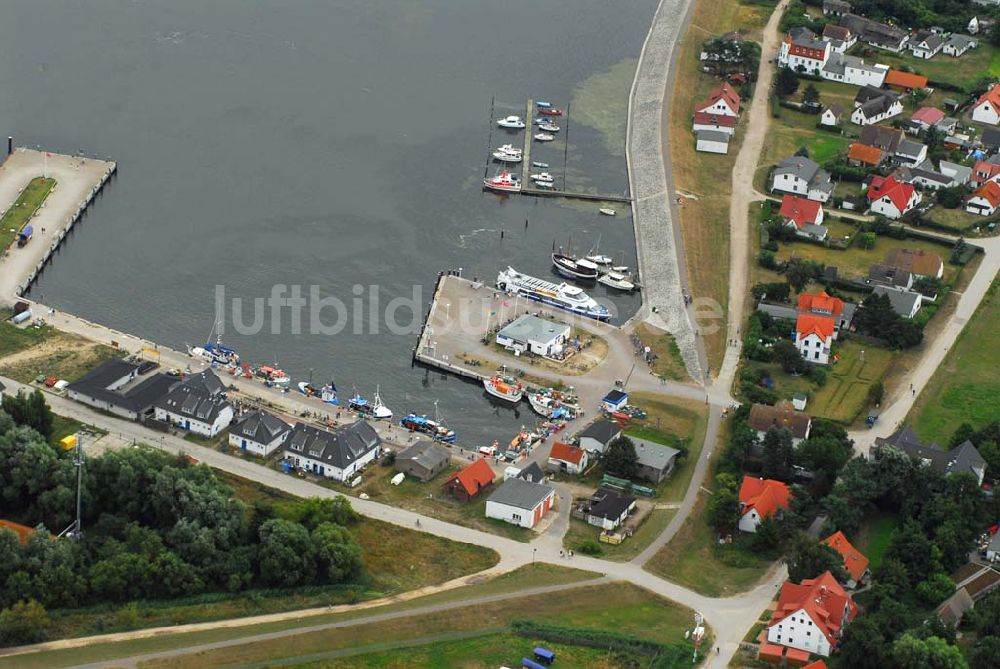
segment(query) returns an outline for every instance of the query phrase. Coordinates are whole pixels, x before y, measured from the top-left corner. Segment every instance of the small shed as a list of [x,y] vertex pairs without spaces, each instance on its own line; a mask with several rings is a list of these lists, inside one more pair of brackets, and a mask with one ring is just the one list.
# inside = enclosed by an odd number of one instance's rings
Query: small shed
[[793,408],[797,411],[804,411],[807,405],[808,397],[804,394],[798,393],[793,395],[792,402]]
[[603,407],[609,412],[617,412],[623,409],[628,404],[628,394],[623,391],[616,389],[609,392],[602,400]]
[[398,471],[418,479],[423,482],[427,482],[446,469],[450,463],[450,453],[446,448],[429,439],[421,439],[407,448],[396,456],[393,467]]
[[727,154],[729,137],[727,133],[715,130],[700,130],[696,132],[696,150],[699,152],[705,152],[719,154]]

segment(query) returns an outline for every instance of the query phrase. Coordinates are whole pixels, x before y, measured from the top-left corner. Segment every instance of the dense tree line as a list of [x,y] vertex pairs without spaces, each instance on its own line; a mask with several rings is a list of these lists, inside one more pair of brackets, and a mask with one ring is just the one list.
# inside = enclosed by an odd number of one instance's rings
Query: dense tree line
[[854,323],[857,331],[883,340],[890,346],[894,348],[909,348],[917,345],[923,340],[923,327],[919,322],[899,316],[893,309],[887,294],[877,295],[873,293],[864,299],[855,316]]
[[234,592],[253,587],[287,587],[311,584],[336,584],[359,578],[363,566],[361,550],[347,527],[358,518],[345,498],[304,500],[277,508],[261,503],[249,509],[205,466],[143,447],[111,452],[86,460],[83,481],[83,540],[54,539],[49,530],[57,533],[70,523],[75,513],[75,469],[70,456],[56,451],[31,427],[16,424],[8,414],[0,411],[0,500],[4,517],[40,528],[23,546],[13,532],[0,529],[0,608],[9,608],[20,602],[37,602],[46,607],[73,607],[90,603],[178,597],[213,591]]

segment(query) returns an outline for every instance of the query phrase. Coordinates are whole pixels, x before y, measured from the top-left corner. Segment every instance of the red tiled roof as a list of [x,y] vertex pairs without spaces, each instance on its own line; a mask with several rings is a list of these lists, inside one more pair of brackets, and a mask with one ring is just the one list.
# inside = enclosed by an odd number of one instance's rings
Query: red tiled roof
[[803,667],[803,669],[827,669],[826,663],[822,660],[817,660]]
[[803,294],[799,296],[798,306],[798,310],[806,312],[817,311],[827,312],[835,316],[839,315],[843,312],[844,304],[841,299],[831,296],[824,291],[818,294]]
[[937,254],[920,249],[895,248],[888,251],[885,257],[884,264],[904,270],[914,274],[925,276],[936,276],[942,269],[943,265],[941,257]]
[[743,514],[748,513],[752,509],[756,509],[759,516],[765,518],[774,514],[777,510],[789,507],[790,492],[787,485],[780,481],[758,478],[745,475],[739,493],[740,502],[744,505]]
[[814,334],[818,336],[824,341],[832,337],[835,329],[835,323],[833,318],[824,315],[804,313],[799,315],[796,322],[796,330],[800,338],[804,338]]
[[801,666],[808,662],[810,654],[808,651],[803,650],[790,647],[786,647],[785,658],[788,663],[793,666]]
[[896,86],[909,89],[917,89],[926,88],[929,79],[925,76],[890,69],[887,73],[884,81],[884,85],[889,86]]
[[841,629],[844,609],[848,608],[847,621],[853,620],[857,613],[857,606],[828,570],[815,579],[805,579],[798,585],[786,581],[782,586],[777,605],[768,626],[771,627],[801,609],[805,611],[819,630],[827,639],[831,646],[835,646]]
[[727,105],[731,108],[733,112],[738,114],[740,103],[740,97],[728,82],[724,82],[723,84],[712,91],[703,103],[702,103],[695,109],[701,110],[711,106],[720,100],[725,101]]
[[788,220],[794,222],[797,228],[801,228],[807,223],[816,224],[822,207],[820,202],[785,194],[787,195],[783,196],[779,215]]
[[939,122],[945,118],[945,113],[939,109],[932,107],[922,107],[912,115],[911,119],[925,124],[931,126]]
[[455,473],[443,485],[447,485],[457,480],[462,487],[469,496],[473,496],[479,493],[482,488],[492,483],[495,477],[495,474],[485,459],[479,459],[461,470]]
[[995,164],[985,160],[979,160],[974,164],[973,171],[973,181],[978,182],[982,182],[990,179],[999,174],[1000,174],[1000,164]]
[[845,569],[854,581],[858,581],[868,568],[869,562],[868,558],[855,548],[848,540],[842,531],[838,531],[825,539],[821,542],[835,550],[843,557]]
[[15,533],[18,537],[21,544],[26,544],[29,537],[35,533],[35,529],[12,521],[0,519],[0,528],[5,528]]
[[888,177],[875,176],[872,181],[867,194],[869,201],[873,202],[887,196],[899,212],[905,212],[911,198],[915,190],[912,185],[899,182],[891,175]]
[[694,113],[693,123],[701,125],[716,125],[722,127],[735,128],[737,123],[737,118],[733,116],[724,115],[708,112],[703,112],[699,111]]
[[1000,206],[1000,184],[994,181],[987,181],[985,184],[973,192],[970,198],[981,197],[988,201],[993,208]]
[[767,661],[780,661],[784,652],[784,647],[778,644],[764,643],[759,647],[758,658]]
[[849,147],[848,155],[848,159],[860,162],[868,165],[875,166],[880,165],[882,158],[882,151],[877,147],[863,144],[856,142]]
[[584,449],[561,442],[555,442],[552,447],[550,453],[549,458],[573,463],[579,465],[584,455]]
[[974,107],[978,107],[985,102],[987,102],[1000,114],[1000,84],[996,84],[978,98]]

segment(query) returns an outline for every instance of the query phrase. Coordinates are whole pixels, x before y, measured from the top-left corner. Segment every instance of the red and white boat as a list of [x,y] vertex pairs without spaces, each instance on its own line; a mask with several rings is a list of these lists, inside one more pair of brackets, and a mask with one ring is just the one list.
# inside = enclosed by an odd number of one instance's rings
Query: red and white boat
[[521,183],[517,175],[510,173],[503,169],[499,174],[491,178],[483,179],[484,189],[500,192],[521,192]]
[[523,385],[514,381],[513,379],[506,378],[498,374],[490,378],[483,381],[484,389],[491,395],[499,399],[505,400],[513,403],[517,403],[522,399],[524,391]]
[[563,112],[561,109],[554,107],[540,107],[536,110],[538,114],[544,116],[561,116]]

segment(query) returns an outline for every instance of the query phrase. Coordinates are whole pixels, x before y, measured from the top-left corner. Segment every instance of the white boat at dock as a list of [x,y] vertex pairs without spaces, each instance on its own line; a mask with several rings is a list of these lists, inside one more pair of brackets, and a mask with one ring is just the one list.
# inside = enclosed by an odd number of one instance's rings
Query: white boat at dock
[[510,144],[505,144],[493,151],[492,155],[494,159],[501,162],[514,163],[520,163],[523,159],[523,150]]
[[510,115],[497,121],[497,125],[504,128],[513,129],[524,129],[526,126],[525,122],[518,115]]
[[494,177],[483,180],[484,188],[490,190],[500,192],[521,192],[521,183],[517,175],[508,172],[504,170]]
[[377,420],[388,420],[392,418],[393,412],[387,407],[383,403],[377,388],[371,403],[363,396],[356,392],[349,402],[349,408],[364,416]]
[[603,274],[598,278],[598,283],[617,290],[628,292],[635,290],[636,286],[627,275],[617,272],[611,271]]
[[606,255],[594,253],[586,255],[586,259],[598,265],[603,266],[610,266],[613,262],[613,258]]
[[616,216],[616,210],[611,208],[600,208],[599,211],[602,215],[610,216],[612,217]]
[[611,315],[607,307],[599,303],[578,287],[565,283],[557,284],[521,273],[509,267],[497,274],[496,287],[500,290],[519,295],[564,310],[599,320],[608,320]]
[[535,104],[537,108],[551,108],[552,104],[548,102],[544,101],[536,101]]
[[536,181],[534,184],[536,188],[547,190],[551,190],[554,189],[554,182]]
[[554,179],[550,173],[546,172],[539,173],[530,175],[531,180],[538,182],[554,183]]
[[555,139],[554,135],[542,132],[533,135],[534,139],[541,142],[549,142]]
[[485,389],[488,394],[499,399],[517,404],[523,397],[524,389],[522,384],[516,382],[511,378],[502,376],[498,374],[490,378],[482,380]]
[[559,132],[560,127],[550,122],[546,122],[538,124],[538,129],[548,133],[552,133]]

